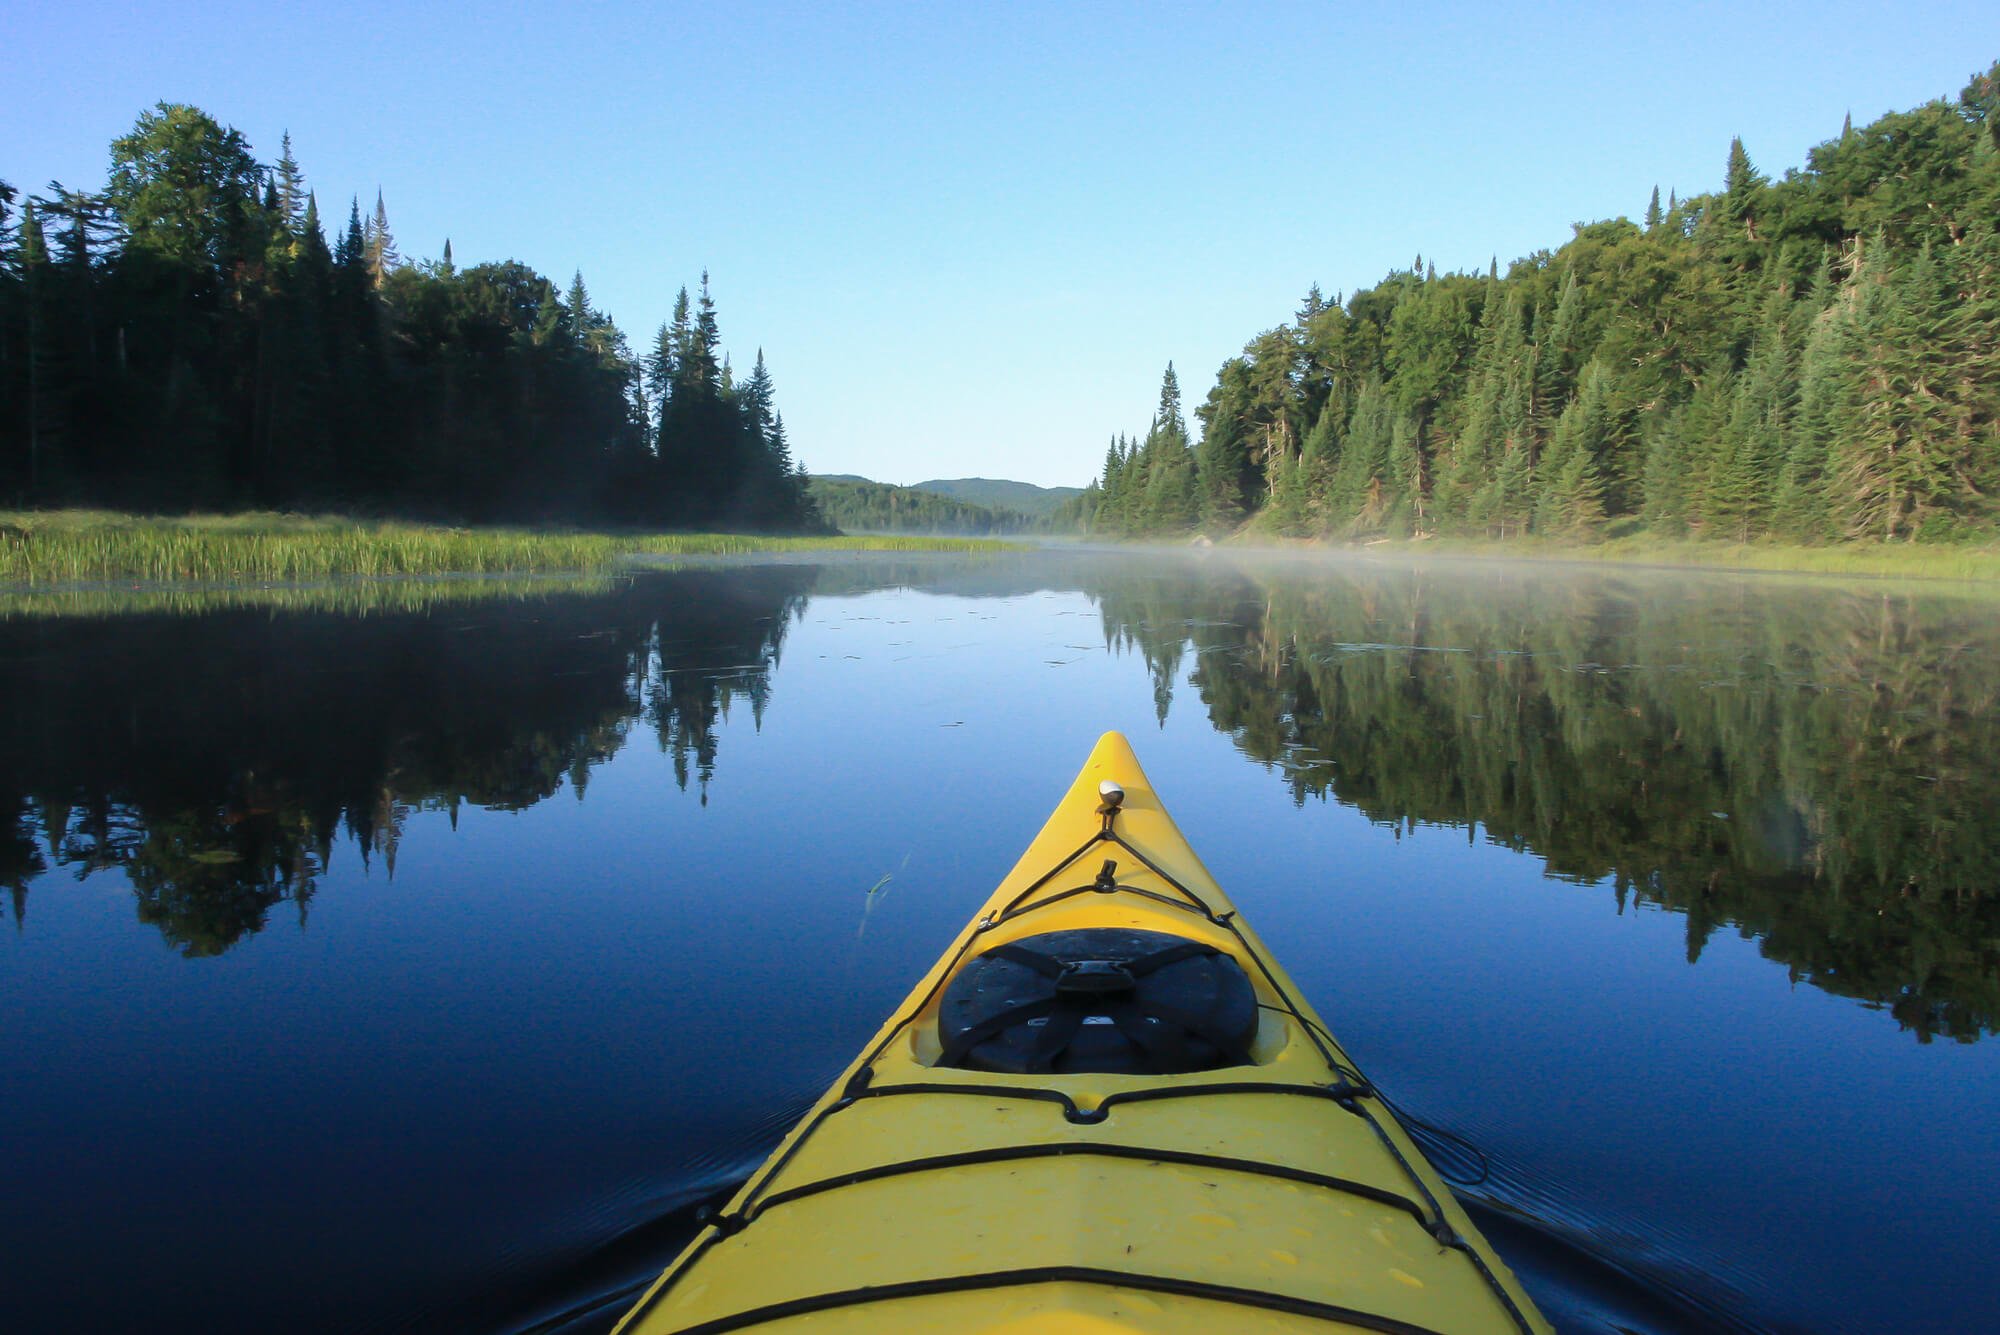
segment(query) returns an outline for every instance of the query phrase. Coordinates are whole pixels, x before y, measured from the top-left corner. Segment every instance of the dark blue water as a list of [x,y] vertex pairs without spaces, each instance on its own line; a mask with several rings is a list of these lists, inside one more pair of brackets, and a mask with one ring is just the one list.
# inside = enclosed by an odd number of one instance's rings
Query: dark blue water
[[1974,1330],[2000,1325],[1991,1267],[2000,1116],[2000,776],[2000,605],[1961,593],[1717,576],[1243,563],[1166,556],[1046,556],[700,569],[515,597],[341,591],[322,612],[222,596],[180,612],[53,615],[45,603],[0,620],[0,882],[14,897],[0,946],[0,1312],[19,1330],[602,1330],[689,1234],[692,1209],[742,1178],[863,1041],[1004,873],[1105,728],[1125,730],[1184,829],[1361,1064],[1406,1110],[1476,1145],[1486,1176],[1465,1193],[1557,1323],[1570,1330]]

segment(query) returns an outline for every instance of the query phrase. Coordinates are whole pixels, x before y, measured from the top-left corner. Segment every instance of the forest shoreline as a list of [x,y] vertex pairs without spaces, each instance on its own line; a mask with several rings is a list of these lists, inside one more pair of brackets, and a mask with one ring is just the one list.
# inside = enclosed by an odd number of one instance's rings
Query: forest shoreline
[[287,581],[349,576],[372,577],[602,573],[638,555],[707,556],[816,551],[1003,551],[1014,545],[996,540],[907,536],[780,536],[748,533],[591,530],[562,527],[470,527],[348,516],[259,512],[158,517],[106,510],[0,511],[0,584],[23,586],[129,580],[169,583],[254,579]]

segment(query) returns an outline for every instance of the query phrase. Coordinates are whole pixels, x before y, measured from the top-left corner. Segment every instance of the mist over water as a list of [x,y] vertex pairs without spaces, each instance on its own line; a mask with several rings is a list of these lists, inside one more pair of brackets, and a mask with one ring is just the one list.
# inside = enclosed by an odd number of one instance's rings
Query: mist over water
[[1408,1111],[1476,1145],[1486,1176],[1465,1191],[1551,1315],[1566,1329],[1971,1330],[2000,1322],[1985,1262],[2000,1234],[1987,1198],[2000,1102],[2000,820],[2000,602],[1957,589],[1709,574],[1047,551],[1007,556],[725,564],[468,599],[79,612],[0,601],[0,876],[15,927],[0,935],[5,1301],[27,1329],[603,1329],[692,1229],[691,1209],[746,1174],[901,997],[1022,849],[1102,729],[1124,729],[1191,840],[1369,1074]]

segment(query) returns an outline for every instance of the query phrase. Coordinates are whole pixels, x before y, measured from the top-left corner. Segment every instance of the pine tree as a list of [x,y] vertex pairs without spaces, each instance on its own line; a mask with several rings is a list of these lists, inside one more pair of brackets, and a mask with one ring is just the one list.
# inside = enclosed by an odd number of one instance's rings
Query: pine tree
[[1202,520],[1204,496],[1197,475],[1196,457],[1189,445],[1178,380],[1171,361],[1163,374],[1159,405],[1142,450],[1146,457],[1146,477],[1141,524],[1148,531],[1184,532]]
[[1503,437],[1502,401],[1506,378],[1507,324],[1519,318],[1518,298],[1503,294],[1495,266],[1486,278],[1480,326],[1466,390],[1457,403],[1457,428],[1433,488],[1434,519],[1443,528],[1473,521],[1474,499],[1487,483]]
[[564,302],[570,331],[580,350],[602,357],[609,352],[604,336],[606,323],[602,315],[593,309],[581,269],[575,271]]
[[1845,309],[1853,294],[1838,296],[1829,291],[1815,303],[1817,310],[1800,359],[1798,408],[1774,498],[1773,528],[1794,541],[1817,541],[1833,536],[1833,522],[1826,480],[1836,442],[1855,419],[1856,362],[1859,350],[1850,339],[1852,324]]
[[1534,468],[1528,447],[1518,442],[1510,441],[1490,481],[1475,500],[1474,520],[1503,540],[1511,536],[1521,536],[1527,532],[1533,505]]
[[[1241,521],[1248,507],[1241,480],[1249,468],[1246,416],[1250,394],[1246,364],[1239,357],[1223,367],[1215,390],[1202,410],[1203,437],[1195,455],[1201,493],[1201,518],[1204,525],[1218,532],[1231,530]],[[1179,394],[1177,382],[1163,383],[1161,413],[1171,412],[1175,421],[1179,421]],[[1170,362],[1167,375],[1174,376]],[[1177,429],[1185,436],[1185,425]]]
[[684,376],[690,385],[699,385],[704,393],[712,397],[719,397],[721,392],[720,339],[715,305],[711,296],[708,272],[704,269],[701,276],[701,285],[688,352],[683,365]]
[[25,291],[27,347],[27,423],[28,445],[26,478],[30,497],[40,495],[48,430],[47,412],[51,398],[49,382],[53,363],[49,336],[50,268],[47,244],[33,197],[24,204],[19,233],[19,264]]
[[1726,217],[1741,224],[1747,241],[1758,241],[1757,218],[1758,203],[1769,180],[1753,167],[1740,137],[1734,137],[1731,141],[1726,167],[1723,210]]
[[1534,417],[1539,428],[1550,429],[1571,395],[1582,360],[1582,323],[1584,299],[1573,269],[1565,272],[1557,304],[1546,333],[1539,335],[1536,351],[1536,399]]
[[277,187],[277,210],[285,230],[295,239],[303,232],[307,195],[303,175],[294,156],[289,131],[285,130],[281,140],[281,153],[275,168],[275,183]]
[[[1344,438],[1349,418],[1349,409],[1344,396],[1336,394],[1329,397],[1303,442],[1300,459],[1299,481],[1306,509],[1309,515],[1324,510],[1344,446]],[[1371,376],[1367,384],[1375,384],[1375,378]]]
[[1763,526],[1771,502],[1770,487],[1783,459],[1794,401],[1795,368],[1788,337],[1789,293],[1781,281],[1770,286],[1762,319],[1743,373],[1737,380],[1729,415],[1712,457],[1704,491],[1703,519],[1712,533],[1729,533],[1742,542]]
[[1156,425],[1163,430],[1171,430],[1184,443],[1188,437],[1178,380],[1173,364],[1170,359],[1163,375],[1159,406],[1155,419]]
[[1429,465],[1418,424],[1406,416],[1398,417],[1392,437],[1389,464],[1393,508],[1389,517],[1392,530],[1402,536],[1426,537],[1429,484]]
[[1734,390],[1733,377],[1726,369],[1705,376],[1691,398],[1655,422],[1647,442],[1643,478],[1643,514],[1650,529],[1668,535],[1684,532],[1691,519],[1701,515],[1705,502],[1700,483],[1708,474],[1710,456],[1726,422]]
[[1375,529],[1382,518],[1383,477],[1387,474],[1394,427],[1394,411],[1381,380],[1371,377],[1357,394],[1354,410],[1330,473],[1324,505],[1327,528],[1332,533],[1358,533]]
[[[643,381],[646,396],[656,427],[672,395],[678,376],[679,336],[671,323],[663,321],[656,333],[652,348],[645,359],[643,367]],[[686,292],[682,289],[677,307],[684,317],[686,308]]]
[[530,339],[534,347],[560,346],[572,342],[575,329],[569,310],[558,297],[552,284],[543,283],[541,288]]
[[301,228],[302,256],[305,250],[310,250],[316,241],[321,252],[326,252],[324,233],[316,201],[316,193],[308,192]]
[[1585,540],[1597,536],[1605,517],[1599,459],[1613,438],[1611,376],[1601,363],[1593,360],[1584,370],[1578,395],[1565,407],[1540,464],[1541,495],[1535,509],[1534,526],[1539,532]]
[[402,262],[389,226],[383,196],[378,188],[378,196],[374,211],[364,234],[364,255],[368,271],[375,286],[380,287],[389,273]]
[[352,197],[351,201],[350,218],[346,228],[335,248],[333,258],[337,267],[347,270],[365,266],[368,250],[368,244],[358,205],[358,197]]
[[1307,464],[1304,458],[1292,459],[1288,457],[1277,460],[1272,469],[1269,498],[1264,514],[1273,531],[1282,536],[1305,537],[1311,533],[1310,506],[1306,485]]
[[1991,276],[2000,265],[2000,243],[1990,233],[1973,246],[1954,247],[1943,257],[1926,244],[1911,261],[1889,263],[1879,238],[1849,283],[1857,292],[1850,308],[1858,385],[1831,461],[1836,513],[1847,535],[1890,541],[1952,536],[1968,514],[1981,513],[1996,482],[1994,423],[2000,412],[2000,348],[1992,331],[2000,316]]
[[1656,184],[1652,190],[1651,196],[1644,217],[1644,226],[1646,231],[1651,232],[1659,226],[1663,219],[1663,215],[1659,190]]

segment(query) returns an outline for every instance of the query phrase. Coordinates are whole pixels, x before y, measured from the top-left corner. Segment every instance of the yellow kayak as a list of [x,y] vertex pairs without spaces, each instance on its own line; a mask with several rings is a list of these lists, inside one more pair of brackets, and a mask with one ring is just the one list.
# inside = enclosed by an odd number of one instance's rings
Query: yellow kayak
[[1113,1335],[1118,1332],[1548,1332],[1549,1326],[1405,1132],[1225,896],[1164,810],[1123,736],[1109,732],[1016,867],[876,1036],[745,1186],[655,1282],[617,1328],[620,1333],[969,1332]]

